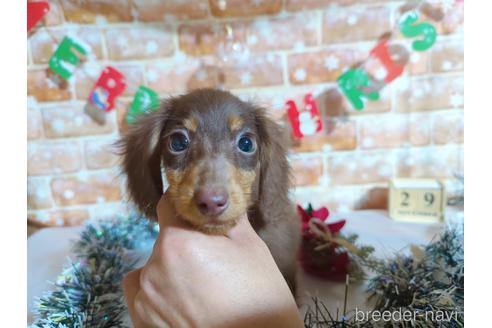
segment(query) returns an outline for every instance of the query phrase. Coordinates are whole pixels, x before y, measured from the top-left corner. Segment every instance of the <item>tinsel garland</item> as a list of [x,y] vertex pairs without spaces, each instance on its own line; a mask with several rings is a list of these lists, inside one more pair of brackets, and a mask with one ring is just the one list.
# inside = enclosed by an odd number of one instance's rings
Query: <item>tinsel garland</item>
[[[38,301],[35,321],[31,327],[45,328],[82,327],[92,328],[117,327],[126,327],[124,320],[126,309],[121,287],[122,277],[135,266],[139,258],[139,250],[148,249],[157,236],[158,226],[144,219],[136,217],[128,218],[89,224],[81,234],[81,239],[74,244],[74,252],[76,259],[57,279],[54,291],[49,292]],[[306,328],[371,327],[463,327],[464,281],[463,227],[446,230],[437,240],[423,249],[412,247],[412,255],[397,255],[391,260],[377,260],[372,257],[364,261],[363,266],[374,273],[368,282],[368,294],[376,300],[374,310],[387,311],[456,311],[458,315],[448,322],[442,322],[439,326],[434,322],[418,317],[416,321],[408,322],[357,321],[352,310],[340,318],[329,312],[322,302],[314,299],[313,304],[306,313],[304,323]]]
[[121,285],[122,278],[128,271],[132,270],[139,259],[139,250],[143,250],[153,244],[158,232],[158,225],[151,223],[145,219],[134,216],[126,218],[118,218],[113,220],[89,223],[83,231],[80,238],[74,245],[73,250],[76,260],[64,270],[55,283],[55,289],[39,299],[37,303],[36,318],[31,327],[47,328],[84,327],[88,328],[125,327],[124,318],[126,311]]
[[[367,291],[370,297],[375,298],[375,306],[372,311],[402,312],[416,313],[415,320],[357,320],[355,313],[351,311],[344,316],[333,315],[322,302],[317,299],[313,299],[313,306],[309,307],[305,315],[304,322],[306,328],[342,328],[411,327],[423,328],[440,327],[448,327],[453,328],[464,327],[464,251],[463,226],[448,229],[442,233],[439,239],[422,249],[412,245],[412,255],[397,255],[393,258],[388,260],[378,260],[372,259],[365,262],[365,267],[374,273],[373,277],[369,279]],[[448,320],[429,320],[432,316],[424,316],[425,312],[434,313],[453,313]]]

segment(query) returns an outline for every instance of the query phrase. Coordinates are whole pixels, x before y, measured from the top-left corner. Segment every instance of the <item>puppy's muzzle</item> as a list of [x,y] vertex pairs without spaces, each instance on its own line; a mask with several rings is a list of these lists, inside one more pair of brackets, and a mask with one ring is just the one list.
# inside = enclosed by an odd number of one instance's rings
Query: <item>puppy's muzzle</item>
[[222,214],[227,208],[229,204],[229,196],[226,190],[222,188],[200,188],[195,191],[193,198],[196,205],[200,212],[204,215],[211,217],[216,217]]

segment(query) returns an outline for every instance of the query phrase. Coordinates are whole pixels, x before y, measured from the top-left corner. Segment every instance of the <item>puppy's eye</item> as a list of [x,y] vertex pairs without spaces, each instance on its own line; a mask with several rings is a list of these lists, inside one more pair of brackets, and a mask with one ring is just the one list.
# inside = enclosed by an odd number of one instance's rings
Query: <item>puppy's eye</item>
[[170,138],[169,145],[171,151],[177,153],[181,152],[187,149],[189,145],[189,141],[188,137],[184,132],[180,131],[172,133],[169,138]]
[[243,137],[240,137],[237,143],[237,147],[243,152],[248,153],[250,153],[254,152],[255,148],[255,144],[251,137],[245,136],[241,136]]

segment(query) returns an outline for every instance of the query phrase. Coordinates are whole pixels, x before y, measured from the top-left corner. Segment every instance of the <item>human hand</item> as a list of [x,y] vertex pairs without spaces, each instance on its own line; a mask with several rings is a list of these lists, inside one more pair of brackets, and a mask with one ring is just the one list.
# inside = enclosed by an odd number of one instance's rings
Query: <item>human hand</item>
[[231,327],[302,327],[295,301],[288,287],[265,244],[254,231],[245,214],[226,235],[207,235],[191,228],[184,221],[179,219],[165,194],[159,202],[157,210],[160,232],[151,255],[145,266],[128,274],[123,281],[123,287],[130,315],[135,327]]

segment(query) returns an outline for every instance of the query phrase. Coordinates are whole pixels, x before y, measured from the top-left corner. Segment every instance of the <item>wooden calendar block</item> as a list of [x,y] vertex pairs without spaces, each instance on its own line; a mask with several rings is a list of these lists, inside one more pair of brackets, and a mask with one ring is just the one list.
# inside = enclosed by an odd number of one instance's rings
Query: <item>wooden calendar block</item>
[[431,179],[392,179],[390,183],[389,200],[389,207],[390,217],[396,220],[423,222],[442,222],[444,219],[446,200],[446,196],[444,186],[439,180]]

